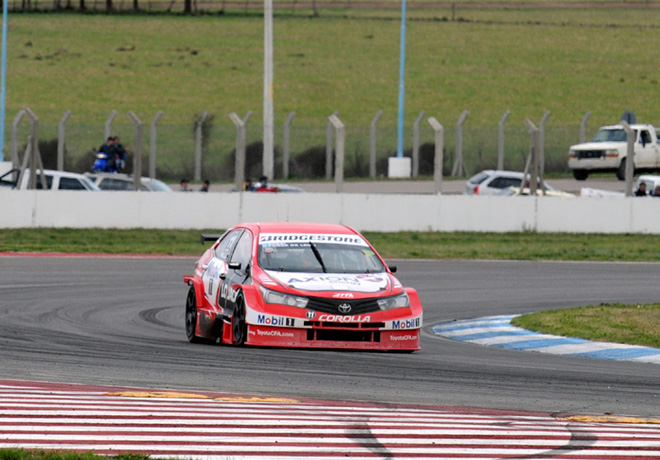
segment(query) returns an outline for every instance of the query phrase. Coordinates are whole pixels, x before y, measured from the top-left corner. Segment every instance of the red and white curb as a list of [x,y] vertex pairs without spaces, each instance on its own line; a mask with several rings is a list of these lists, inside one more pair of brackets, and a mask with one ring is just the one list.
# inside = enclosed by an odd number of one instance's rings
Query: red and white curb
[[346,457],[356,459],[404,458],[425,459],[450,458],[490,459],[513,458],[600,459],[660,459],[660,420],[648,419],[585,417],[559,417],[546,414],[392,404],[375,404],[255,397],[205,393],[177,393],[169,391],[151,391],[0,380],[0,448],[15,448],[93,452],[105,455],[115,455],[126,452],[146,454],[156,458],[215,459],[288,459],[311,458],[318,460]]

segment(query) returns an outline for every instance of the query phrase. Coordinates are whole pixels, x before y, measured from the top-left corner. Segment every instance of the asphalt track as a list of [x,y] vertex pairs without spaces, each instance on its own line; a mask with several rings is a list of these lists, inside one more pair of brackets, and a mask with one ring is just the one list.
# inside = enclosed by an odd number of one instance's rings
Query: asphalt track
[[400,280],[417,288],[426,311],[421,352],[410,354],[246,348],[188,344],[184,336],[183,311],[186,289],[181,276],[192,271],[194,258],[0,257],[0,378],[186,390],[200,390],[273,396],[411,403],[564,413],[629,415],[652,417],[660,416],[660,365],[587,359],[503,349],[447,340],[433,335],[430,327],[441,321],[611,302],[657,302],[660,297],[660,264],[451,261],[396,261]]

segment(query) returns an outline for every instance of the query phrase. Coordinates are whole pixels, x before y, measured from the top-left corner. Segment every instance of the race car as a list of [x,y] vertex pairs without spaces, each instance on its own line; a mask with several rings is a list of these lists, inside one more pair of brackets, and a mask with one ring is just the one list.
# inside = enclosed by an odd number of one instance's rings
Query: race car
[[419,351],[419,337],[422,324],[422,307],[416,291],[411,288],[404,288],[394,275],[397,267],[387,265],[362,235],[350,227],[337,224],[288,223],[248,223],[235,226],[221,235],[202,234],[202,243],[215,240],[196,263],[193,276],[183,276],[189,288],[185,306],[185,327],[189,342],[211,342],[233,345],[408,351]]

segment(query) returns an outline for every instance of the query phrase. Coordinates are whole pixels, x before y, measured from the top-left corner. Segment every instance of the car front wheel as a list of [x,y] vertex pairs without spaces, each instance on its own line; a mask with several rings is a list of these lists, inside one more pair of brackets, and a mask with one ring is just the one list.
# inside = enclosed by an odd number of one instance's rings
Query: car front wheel
[[198,343],[202,340],[196,335],[197,329],[197,305],[195,291],[194,287],[191,286],[188,293],[185,306],[185,319],[186,335],[189,342],[194,343]]
[[575,179],[579,181],[583,181],[587,179],[588,175],[588,171],[581,169],[574,169],[573,171],[573,175]]
[[232,325],[233,337],[234,345],[239,346],[243,344],[246,341],[247,331],[245,316],[245,302],[243,296],[239,295],[236,300],[236,304],[234,313],[232,319]]

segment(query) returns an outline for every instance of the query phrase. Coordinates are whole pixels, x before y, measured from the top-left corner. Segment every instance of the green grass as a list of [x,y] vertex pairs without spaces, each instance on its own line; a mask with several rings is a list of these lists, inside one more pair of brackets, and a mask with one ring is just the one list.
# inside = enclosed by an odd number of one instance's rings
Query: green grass
[[[463,141],[469,170],[495,163],[497,124],[506,109],[512,112],[507,125],[507,167],[522,169],[522,160],[529,149],[529,137],[522,121],[528,116],[537,123],[547,109],[551,112],[546,129],[546,156],[564,169],[567,146],[577,141],[579,122],[586,111],[591,109],[590,134],[601,124],[615,122],[624,110],[633,109],[640,120],[656,123],[660,120],[660,109],[653,96],[658,90],[657,64],[660,60],[660,9],[563,10],[527,9],[462,9],[459,1],[455,21],[451,21],[451,11],[431,8],[411,10],[407,39],[406,96],[406,147],[411,147],[411,123],[422,109],[445,125],[447,154],[452,155],[454,143],[453,128],[462,110],[470,110]],[[235,130],[227,114],[254,112],[248,127],[248,143],[261,140],[263,21],[258,12],[232,13],[191,17],[154,15],[13,14],[9,15],[7,117],[9,122],[18,110],[29,105],[41,119],[41,138],[55,139],[59,120],[68,108],[74,112],[67,125],[67,157],[69,166],[85,152],[92,151],[102,143],[104,123],[112,110],[119,111],[112,129],[131,147],[134,140],[133,128],[125,113],[136,111],[147,127],[157,110],[163,110],[158,139],[160,175],[172,177],[190,173],[193,162],[192,120],[205,109],[215,116],[211,139],[205,151],[204,168],[214,181],[221,172],[223,160],[235,146]],[[361,10],[344,8],[312,19],[308,11],[276,10],[274,27],[276,145],[281,146],[282,124],[289,111],[295,110],[291,148],[294,155],[314,145],[324,145],[327,116],[336,109],[347,126],[347,162],[369,151],[368,125],[378,110],[385,112],[379,124],[379,156],[395,151],[400,27],[396,10]],[[431,142],[434,135],[425,123],[422,127],[422,142]],[[26,123],[22,123],[21,140],[27,135]],[[144,151],[148,150],[149,134],[146,128]]]
[[[607,261],[660,261],[660,235],[631,235],[516,233],[460,233],[410,232],[388,233],[365,232],[365,236],[385,258],[438,259],[489,259]],[[199,255],[205,247],[200,245],[199,238],[200,230],[193,230],[43,229],[0,229],[0,251],[29,252],[80,252],[85,253]],[[218,234],[218,229],[204,231]]]
[[601,305],[574,309],[556,310],[529,314],[514,318],[512,324],[529,330],[568,337],[577,337],[592,340],[646,346],[660,348],[660,304],[641,305],[601,304]]

